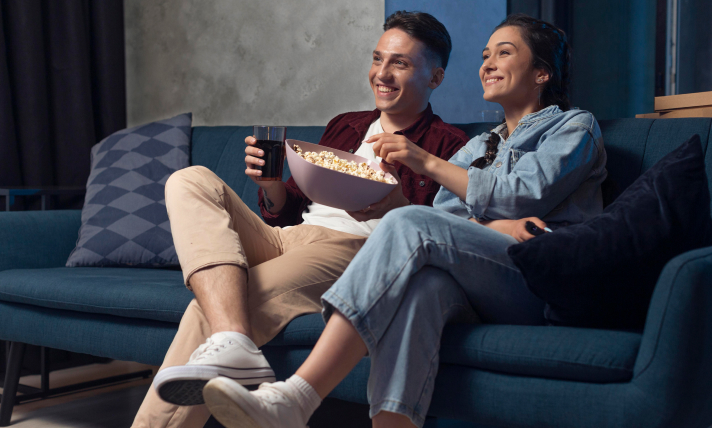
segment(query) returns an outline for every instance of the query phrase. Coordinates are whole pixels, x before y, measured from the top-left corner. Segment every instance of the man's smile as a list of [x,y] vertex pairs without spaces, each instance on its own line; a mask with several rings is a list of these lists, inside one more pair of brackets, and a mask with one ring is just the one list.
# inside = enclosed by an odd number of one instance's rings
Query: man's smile
[[376,87],[377,87],[377,91],[382,94],[386,94],[398,91],[400,89],[393,87],[391,87],[383,85],[377,84]]

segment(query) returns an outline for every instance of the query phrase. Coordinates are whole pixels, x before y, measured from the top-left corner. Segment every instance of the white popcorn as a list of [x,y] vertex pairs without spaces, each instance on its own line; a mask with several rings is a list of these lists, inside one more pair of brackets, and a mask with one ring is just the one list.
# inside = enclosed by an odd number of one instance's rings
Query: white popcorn
[[393,177],[387,178],[383,171],[377,171],[371,168],[366,162],[358,163],[341,159],[332,152],[322,151],[318,153],[314,152],[304,152],[296,143],[293,147],[295,153],[305,160],[316,165],[340,172],[376,181],[392,184],[398,183]]

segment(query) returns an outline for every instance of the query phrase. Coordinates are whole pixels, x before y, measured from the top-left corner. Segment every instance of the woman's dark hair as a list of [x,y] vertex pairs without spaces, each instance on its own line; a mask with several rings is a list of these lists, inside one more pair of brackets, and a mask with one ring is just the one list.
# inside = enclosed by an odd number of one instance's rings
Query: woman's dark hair
[[452,48],[451,38],[445,26],[430,14],[422,12],[397,11],[387,17],[383,27],[384,31],[392,29],[399,29],[403,31],[411,37],[423,43],[429,52],[431,57],[436,60],[444,70],[447,66]]
[[569,91],[570,76],[569,71],[571,54],[566,35],[562,30],[551,24],[524,14],[514,14],[509,16],[497,26],[493,32],[505,27],[515,27],[519,28],[523,39],[533,54],[533,68],[542,69],[549,73],[550,78],[544,85],[541,94],[541,104],[545,106],[556,105],[563,111],[570,110]]
[[[570,103],[568,95],[570,77],[569,73],[570,61],[570,48],[565,33],[560,29],[548,23],[523,14],[514,14],[509,16],[496,27],[493,32],[505,27],[518,27],[525,42],[532,52],[533,58],[532,66],[536,69],[542,69],[549,73],[550,77],[544,86],[540,96],[540,103],[544,106],[556,105],[563,111],[570,110]],[[484,156],[477,159],[470,165],[481,169],[491,164],[496,157],[500,137],[493,131],[486,142],[486,152]]]
[[499,135],[495,132],[491,132],[489,137],[486,142],[486,150],[485,155],[474,160],[470,165],[480,169],[492,164],[497,155],[498,150],[497,150],[500,139]]

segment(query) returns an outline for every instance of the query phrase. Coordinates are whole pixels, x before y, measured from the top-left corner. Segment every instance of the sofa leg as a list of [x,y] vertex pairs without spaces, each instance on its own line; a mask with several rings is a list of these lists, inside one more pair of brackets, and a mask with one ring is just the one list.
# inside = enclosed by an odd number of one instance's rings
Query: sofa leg
[[12,342],[9,353],[7,357],[8,358],[2,397],[0,404],[0,427],[5,427],[10,425],[11,418],[18,386],[26,344],[18,342]]

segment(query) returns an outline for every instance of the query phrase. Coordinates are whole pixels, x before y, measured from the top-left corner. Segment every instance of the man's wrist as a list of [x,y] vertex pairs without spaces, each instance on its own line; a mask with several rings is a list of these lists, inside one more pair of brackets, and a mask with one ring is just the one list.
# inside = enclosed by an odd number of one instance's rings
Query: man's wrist
[[279,214],[284,207],[286,200],[286,187],[283,181],[275,181],[266,186],[261,186],[262,190],[264,209],[265,207],[270,214]]
[[285,183],[282,181],[259,181],[255,182],[263,189],[263,192],[267,192],[271,190],[274,194],[274,189],[285,186]]

